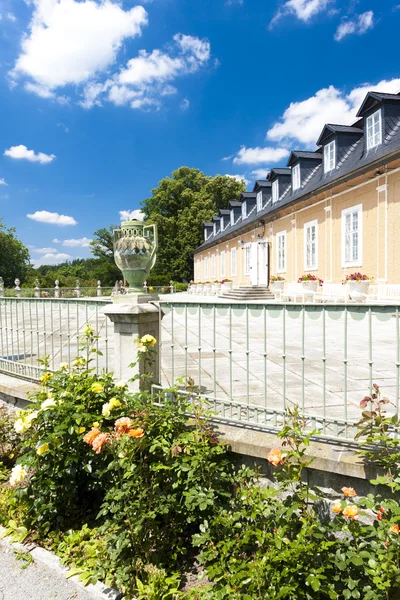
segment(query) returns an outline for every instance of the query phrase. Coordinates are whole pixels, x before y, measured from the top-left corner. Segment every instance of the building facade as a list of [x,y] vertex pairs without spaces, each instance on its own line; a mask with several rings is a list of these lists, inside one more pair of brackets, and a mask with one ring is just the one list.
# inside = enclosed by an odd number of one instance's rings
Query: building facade
[[256,181],[252,192],[243,193],[238,201],[233,201],[209,222],[204,223],[204,243],[194,251],[194,277],[197,282],[231,279],[235,285],[268,285],[271,276],[281,276],[287,281],[296,281],[304,273],[312,273],[327,282],[339,283],[349,274],[357,271],[367,275],[379,283],[400,283],[400,262],[398,257],[400,246],[400,95],[369,92],[359,110],[356,123],[352,126],[326,125],[318,138],[316,151],[292,151],[285,168],[273,168],[264,181]]

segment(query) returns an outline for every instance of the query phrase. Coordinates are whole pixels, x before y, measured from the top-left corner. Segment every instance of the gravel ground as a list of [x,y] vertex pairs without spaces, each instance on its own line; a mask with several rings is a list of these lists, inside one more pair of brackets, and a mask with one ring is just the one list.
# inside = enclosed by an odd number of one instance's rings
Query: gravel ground
[[93,600],[93,596],[89,594],[86,590],[80,588],[72,581],[66,579],[61,573],[55,572],[43,564],[34,562],[25,568],[21,568],[27,562],[15,559],[15,554],[13,550],[0,543],[0,600]]

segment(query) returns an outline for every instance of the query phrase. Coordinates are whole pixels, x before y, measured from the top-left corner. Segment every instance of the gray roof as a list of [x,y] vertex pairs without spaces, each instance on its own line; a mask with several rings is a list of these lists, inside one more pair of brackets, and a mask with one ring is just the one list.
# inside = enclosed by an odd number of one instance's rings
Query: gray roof
[[230,213],[230,209],[220,209],[219,212],[220,215],[229,215]]
[[287,166],[289,167],[296,160],[300,158],[303,159],[307,159],[322,160],[322,155],[320,152],[310,151],[301,151],[296,150],[292,151],[287,162]]
[[323,129],[317,141],[317,146],[320,146],[325,138],[332,134],[339,133],[356,134],[363,135],[363,129],[353,126],[348,126],[333,124],[326,124]]
[[373,105],[384,100],[388,101],[400,101],[400,94],[392,94],[376,92],[368,92],[368,93],[363,102],[356,116],[359,117],[367,110]]
[[272,168],[269,174],[269,180],[271,181],[275,176],[282,175],[290,175],[291,173],[291,169],[289,168]]
[[233,208],[237,207],[241,207],[241,202],[237,201],[230,201],[229,204],[230,207]]
[[[300,188],[294,192],[290,189],[289,193],[285,194],[279,201],[273,204],[271,199],[261,211],[254,211],[244,220],[240,215],[233,226],[229,225],[223,232],[219,232],[201,245],[195,252],[200,251],[217,243],[223,238],[254,225],[261,219],[275,216],[283,207],[288,207],[313,196],[323,190],[328,190],[341,181],[345,181],[370,170],[377,169],[389,159],[400,158],[400,105],[398,115],[386,123],[386,128],[383,129],[383,143],[367,152],[365,151],[363,136],[354,136],[354,141],[349,148],[343,160],[339,161],[335,169],[327,173],[323,173],[322,162],[318,164]],[[272,169],[277,174],[289,174],[291,170],[287,169]],[[347,131],[349,127],[343,126],[335,126]],[[241,205],[230,201],[230,205]],[[353,128],[359,132],[359,128]],[[249,195],[254,197],[255,193]]]
[[267,180],[256,180],[256,181],[253,188],[253,193],[255,189],[257,187],[269,187],[271,186],[271,182]]

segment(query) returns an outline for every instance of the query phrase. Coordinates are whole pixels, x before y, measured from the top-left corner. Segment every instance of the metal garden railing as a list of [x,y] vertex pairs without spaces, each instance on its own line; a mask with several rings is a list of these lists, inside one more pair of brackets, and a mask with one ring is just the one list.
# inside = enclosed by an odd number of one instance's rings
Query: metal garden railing
[[361,415],[359,403],[370,391],[373,383],[377,383],[390,401],[393,412],[398,412],[399,404],[400,361],[399,306],[384,305],[244,304],[185,301],[160,301],[160,306],[163,316],[160,334],[161,346],[161,388],[172,386],[178,377],[191,377],[220,419],[237,424],[246,424],[275,429],[281,422],[284,411],[288,405],[297,404],[324,436],[336,439],[352,439],[355,432],[355,424]]
[[38,380],[43,372],[43,368],[38,361],[48,354],[50,358],[50,370],[56,370],[63,361],[70,365],[78,353],[80,337],[87,324],[94,328],[95,335],[101,336],[96,342],[97,349],[101,351],[102,355],[93,354],[93,365],[98,370],[111,368],[111,359],[113,338],[112,334],[112,325],[101,311],[109,300],[100,298],[93,299],[15,298],[1,297],[0,302],[0,371],[25,379]]

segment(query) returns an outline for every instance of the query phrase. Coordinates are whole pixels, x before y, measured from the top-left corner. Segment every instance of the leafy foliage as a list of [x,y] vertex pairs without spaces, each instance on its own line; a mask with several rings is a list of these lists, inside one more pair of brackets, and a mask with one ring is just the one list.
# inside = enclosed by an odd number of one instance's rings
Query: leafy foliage
[[197,169],[186,167],[181,167],[172,173],[172,177],[167,177],[160,181],[157,188],[152,189],[152,196],[142,201],[142,210],[150,221],[157,224],[161,243],[159,249],[156,264],[153,271],[154,275],[170,274],[172,279],[188,281],[193,278],[193,261],[190,253],[203,242],[203,222],[209,220],[219,209],[227,207],[230,200],[237,200],[241,192],[245,192],[245,184],[227,176],[216,175],[215,177],[209,177]]
[[4,279],[5,286],[9,287],[14,285],[15,278],[24,279],[30,268],[30,257],[28,248],[15,236],[15,228],[6,228],[0,217],[0,276]]

